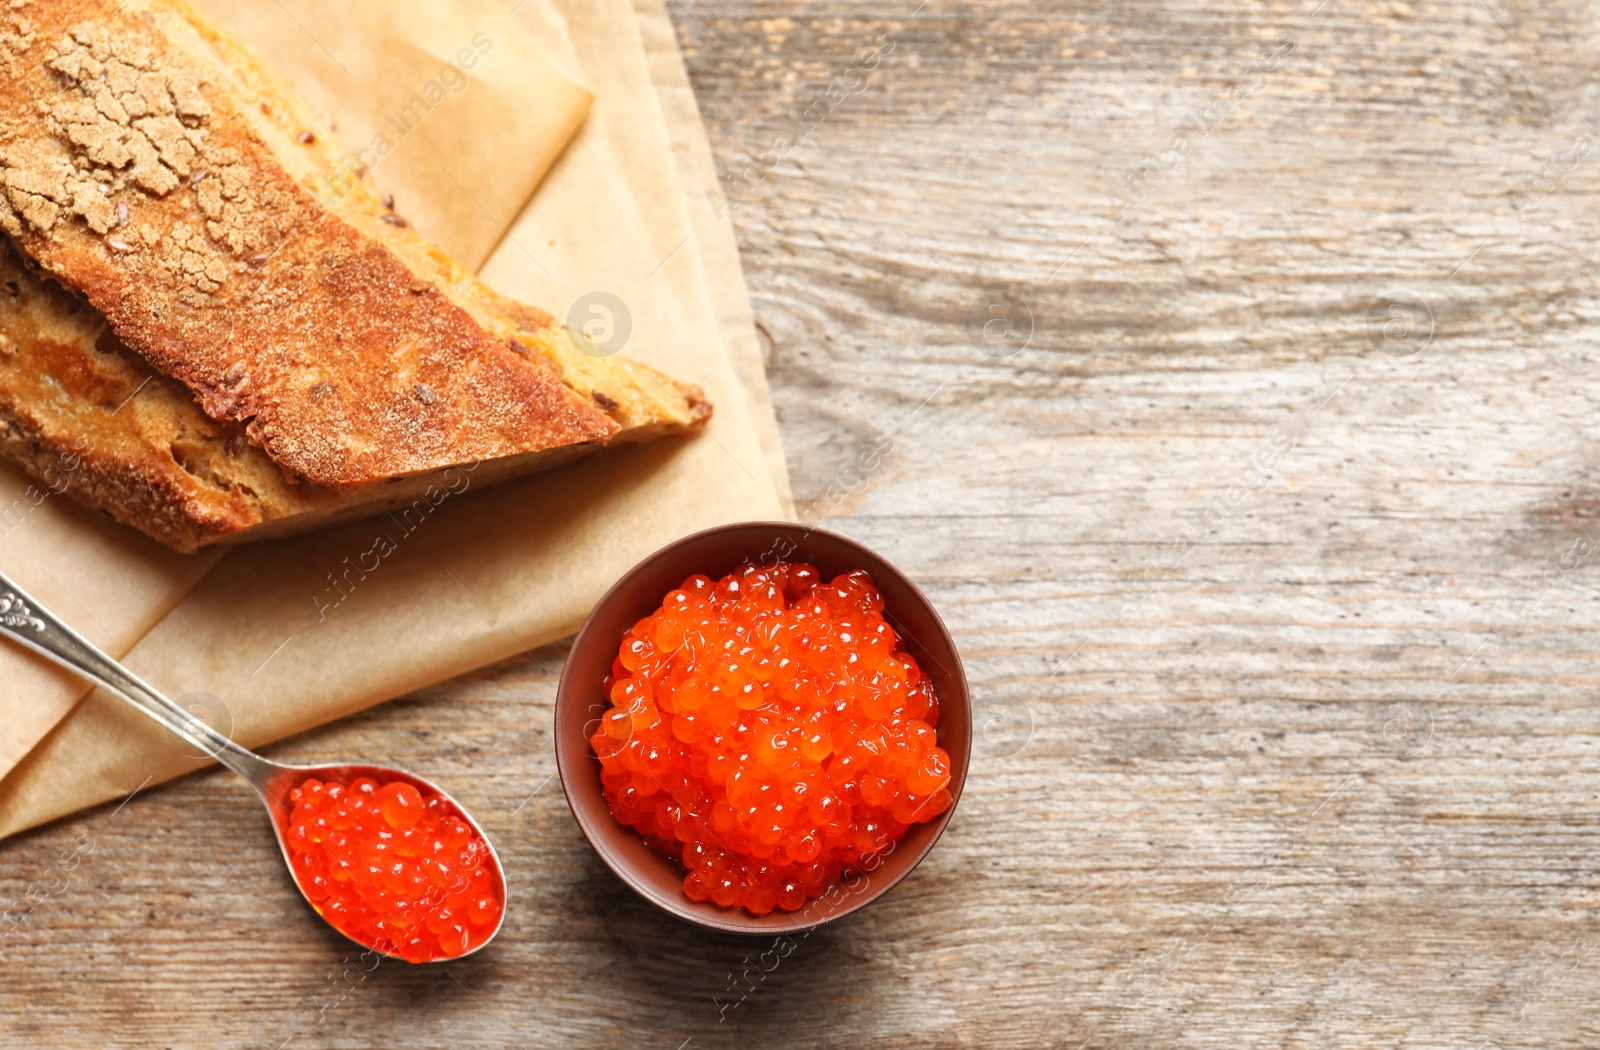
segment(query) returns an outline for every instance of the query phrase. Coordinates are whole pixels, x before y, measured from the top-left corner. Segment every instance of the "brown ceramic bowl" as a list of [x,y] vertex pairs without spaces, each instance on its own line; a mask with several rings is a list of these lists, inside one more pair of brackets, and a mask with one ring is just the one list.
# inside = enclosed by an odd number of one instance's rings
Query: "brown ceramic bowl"
[[[810,928],[854,912],[882,896],[910,872],[934,846],[959,801],[969,762],[971,720],[968,687],[955,645],[931,603],[906,576],[871,550],[845,537],[784,522],[748,522],[717,527],[683,538],[655,552],[621,578],[601,599],[577,635],[561,677],[555,711],[555,747],[561,784],[580,828],[605,863],[635,892],[674,916],[713,930],[760,935],[776,935]],[[872,871],[856,874],[792,914],[778,909],[764,917],[687,898],[682,888],[683,868],[648,846],[633,829],[615,820],[601,791],[601,766],[588,741],[609,703],[601,689],[624,634],[639,620],[658,609],[665,596],[691,574],[702,573],[716,579],[747,561],[794,560],[817,565],[824,579],[859,568],[868,571],[886,600],[885,616],[933,683],[940,703],[937,743],[950,754],[952,806],[932,821],[914,825]]]

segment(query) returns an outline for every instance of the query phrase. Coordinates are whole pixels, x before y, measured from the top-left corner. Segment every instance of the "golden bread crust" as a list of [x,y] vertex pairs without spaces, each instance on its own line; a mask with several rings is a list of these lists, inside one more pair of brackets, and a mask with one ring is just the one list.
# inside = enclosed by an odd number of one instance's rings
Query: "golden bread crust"
[[9,246],[0,245],[0,449],[48,488],[108,514],[183,552],[285,515],[301,513],[338,502],[339,493],[293,482],[264,451],[248,441],[241,424],[216,422],[205,414],[184,385],[157,372],[123,346],[97,311],[35,269],[28,268]]
[[[0,237],[0,453],[23,466],[47,490],[97,509],[177,550],[187,552],[214,543],[260,539],[301,532],[339,518],[405,508],[439,484],[454,490],[462,475],[435,470],[400,481],[381,482],[337,490],[295,480],[249,439],[242,424],[211,420],[184,385],[158,372],[122,345],[99,312],[24,260]],[[604,386],[617,392],[612,412],[623,424],[611,444],[649,440],[684,430],[680,414],[648,412],[648,403],[669,380],[661,376],[635,387],[624,373],[611,373]],[[475,487],[561,465],[602,447],[591,441],[465,466]],[[531,347],[565,341],[582,346],[558,329],[524,334]],[[25,517],[28,506],[0,507],[0,534]],[[710,408],[688,410],[698,421]]]
[[610,438],[620,427],[608,414],[512,348],[510,321],[467,306],[382,239],[324,206],[290,171],[303,161],[279,156],[316,142],[272,142],[275,132],[247,112],[246,101],[265,92],[243,88],[241,71],[224,63],[185,7],[161,0],[123,5],[107,0],[58,0],[30,6],[31,44],[7,39],[9,75],[0,86],[0,223],[31,257],[100,310],[129,347],[195,392],[208,416],[246,424],[250,437],[289,472],[321,486],[343,488],[467,462]]

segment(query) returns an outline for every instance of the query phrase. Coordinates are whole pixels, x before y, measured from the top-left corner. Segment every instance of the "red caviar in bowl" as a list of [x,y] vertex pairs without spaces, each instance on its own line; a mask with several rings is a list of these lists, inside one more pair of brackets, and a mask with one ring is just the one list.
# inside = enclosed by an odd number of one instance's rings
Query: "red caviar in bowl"
[[488,846],[440,795],[425,795],[407,781],[382,782],[359,776],[348,785],[308,778],[289,792],[293,807],[286,837],[294,874],[316,911],[348,938],[414,963],[453,958],[484,942],[498,926],[503,910]]
[[626,634],[603,689],[612,704],[589,739],[602,765],[602,789],[615,817],[685,868],[685,895],[765,916],[776,908],[792,912],[892,847],[914,823],[930,821],[950,807],[950,758],[937,744],[938,701],[931,684],[883,615],[883,599],[866,571],[854,571],[824,582],[814,565],[781,563],[744,566],[719,580],[693,575]]

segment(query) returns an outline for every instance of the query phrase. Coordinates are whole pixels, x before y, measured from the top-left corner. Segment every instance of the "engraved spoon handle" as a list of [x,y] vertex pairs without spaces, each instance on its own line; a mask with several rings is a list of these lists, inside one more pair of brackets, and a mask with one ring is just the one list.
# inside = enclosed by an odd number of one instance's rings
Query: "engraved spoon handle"
[[241,747],[160,693],[52,614],[6,576],[0,572],[0,633],[88,680],[135,707],[178,736],[196,746],[254,784],[263,784],[276,765]]

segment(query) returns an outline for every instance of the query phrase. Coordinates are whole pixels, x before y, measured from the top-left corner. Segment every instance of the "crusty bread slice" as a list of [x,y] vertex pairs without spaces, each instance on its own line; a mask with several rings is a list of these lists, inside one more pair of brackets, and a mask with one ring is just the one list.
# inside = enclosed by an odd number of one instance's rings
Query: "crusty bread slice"
[[[363,486],[335,490],[294,479],[247,436],[244,424],[211,420],[183,384],[156,371],[121,344],[100,314],[21,257],[0,237],[0,454],[18,463],[41,482],[34,500],[48,491],[102,511],[177,550],[190,552],[207,545],[271,538],[304,531],[344,518],[393,510],[403,518],[426,517],[443,495],[560,465],[593,450],[594,445],[571,445],[474,464],[463,464]],[[640,406],[667,379],[654,375],[635,385],[619,385],[611,375],[606,385],[619,392],[617,413],[623,424],[611,444],[650,439],[679,429]],[[28,506],[0,507],[0,536],[27,515]],[[560,338],[559,330],[523,333],[531,346]]]
[[60,0],[24,7],[0,41],[0,223],[23,253],[1,261],[0,450],[39,474],[66,453],[76,456],[72,495],[181,550],[227,539],[263,537],[412,501],[451,467],[474,463],[473,484],[555,465],[606,444],[679,432],[704,424],[711,411],[700,392],[634,362],[606,356],[543,313],[495,294],[413,233],[333,151],[297,102],[237,44],[176,0]]

